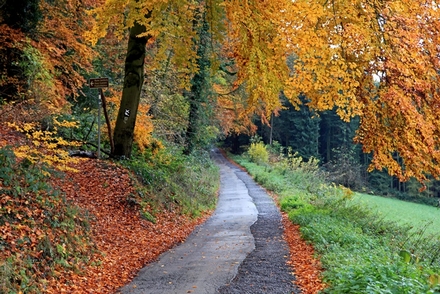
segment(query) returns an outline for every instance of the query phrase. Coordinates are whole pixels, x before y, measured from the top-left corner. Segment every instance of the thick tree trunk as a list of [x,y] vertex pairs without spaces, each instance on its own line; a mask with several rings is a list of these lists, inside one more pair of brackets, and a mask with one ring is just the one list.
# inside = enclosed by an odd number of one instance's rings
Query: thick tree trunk
[[145,27],[136,23],[130,30],[127,53],[125,63],[125,74],[122,97],[120,106],[114,131],[114,143],[115,143],[113,156],[120,157],[130,157],[131,154],[136,120],[141,91],[144,79],[144,61],[146,50],[146,43],[150,37],[148,36],[139,38],[137,36],[145,31]]

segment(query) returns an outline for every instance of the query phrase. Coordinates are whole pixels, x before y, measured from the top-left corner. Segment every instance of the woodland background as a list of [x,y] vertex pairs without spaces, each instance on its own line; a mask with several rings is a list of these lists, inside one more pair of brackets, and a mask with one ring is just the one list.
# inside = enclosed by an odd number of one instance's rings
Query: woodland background
[[[234,153],[241,153],[254,143],[265,142],[273,154],[294,155],[305,161],[318,159],[325,180],[359,191],[395,197],[434,205],[439,197],[440,154],[439,21],[440,10],[436,1],[371,1],[367,0],[303,1],[219,1],[181,0],[175,1],[1,0],[0,5],[0,120],[2,124],[0,186],[2,195],[0,248],[3,252],[1,270],[4,277],[3,288],[31,292],[55,284],[52,279],[61,276],[60,271],[78,271],[91,261],[86,253],[92,247],[84,210],[66,204],[85,196],[72,196],[72,191],[88,181],[83,178],[74,183],[55,184],[62,192],[47,184],[59,173],[74,174],[81,166],[82,159],[71,156],[73,151],[83,150],[91,157],[96,156],[98,132],[102,134],[102,156],[117,162],[99,162],[99,167],[117,171],[122,165],[133,173],[125,179],[137,188],[120,194],[120,209],[135,206],[144,220],[155,223],[162,210],[182,215],[200,217],[215,205],[215,168],[209,160],[209,150],[217,141]],[[103,89],[106,119],[98,131],[98,90],[88,87],[89,78],[108,77],[111,85]],[[104,225],[91,219],[92,231]],[[103,179],[102,188],[107,188],[113,184]],[[98,168],[88,161],[82,168]],[[108,190],[103,198],[116,193]],[[169,246],[178,241],[171,238]]]

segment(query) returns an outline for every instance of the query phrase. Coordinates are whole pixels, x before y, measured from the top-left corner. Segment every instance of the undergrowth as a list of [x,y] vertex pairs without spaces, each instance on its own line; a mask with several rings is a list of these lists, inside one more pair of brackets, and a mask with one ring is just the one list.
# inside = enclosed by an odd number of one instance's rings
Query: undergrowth
[[[140,204],[143,216],[149,220],[154,222],[154,214],[164,208],[170,210],[176,210],[194,217],[199,215],[203,212],[214,208],[216,203],[216,198],[215,196],[219,186],[219,173],[218,168],[211,162],[208,151],[196,151],[189,155],[183,155],[182,150],[176,147],[169,146],[153,152],[147,149],[142,153],[138,152],[129,160],[124,161],[124,165],[134,172],[141,185],[138,185],[138,191],[141,196]],[[152,211],[147,211],[147,207]]]
[[252,161],[248,155],[232,157],[235,161],[245,167],[252,176],[262,185],[278,194],[281,209],[287,212],[291,221],[300,225],[303,238],[313,244],[324,268],[322,279],[328,286],[322,293],[440,293],[440,236],[431,236],[426,234],[424,228],[416,230],[386,220],[359,203],[352,201],[353,193],[350,189],[325,182],[321,176],[316,162],[302,162],[295,156],[278,155],[278,160],[267,164],[260,165]]
[[35,164],[26,158],[18,160],[10,147],[0,148],[0,293],[37,293],[44,292],[45,285],[49,279],[62,275],[67,271],[79,271],[88,261],[89,252],[93,249],[88,236],[88,222],[78,209],[66,202],[63,196],[48,183],[48,178],[55,173],[44,164]]

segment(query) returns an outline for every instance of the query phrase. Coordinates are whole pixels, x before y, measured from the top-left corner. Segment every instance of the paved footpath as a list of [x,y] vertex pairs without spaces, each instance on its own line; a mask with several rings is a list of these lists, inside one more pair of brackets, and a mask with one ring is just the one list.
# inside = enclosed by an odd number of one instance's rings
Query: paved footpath
[[[282,230],[279,212],[272,200],[247,174],[226,160],[217,149],[213,154],[213,158],[220,168],[221,183],[217,208],[211,217],[203,224],[197,227],[185,242],[162,254],[156,262],[152,263],[141,269],[133,281],[120,289],[118,293],[149,294],[179,294],[188,293],[203,294],[226,293],[269,293],[273,294],[300,293],[291,282],[294,278],[285,263],[288,253],[288,249],[282,237]],[[258,225],[263,225],[265,232],[259,232]]]

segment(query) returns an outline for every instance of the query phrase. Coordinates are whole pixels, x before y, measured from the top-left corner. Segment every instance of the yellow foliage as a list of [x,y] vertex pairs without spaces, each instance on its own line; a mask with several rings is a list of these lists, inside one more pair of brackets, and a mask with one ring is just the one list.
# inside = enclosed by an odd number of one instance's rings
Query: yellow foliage
[[256,143],[251,143],[250,147],[249,148],[248,153],[252,162],[254,162],[258,164],[264,164],[268,163],[269,157],[269,152],[268,152],[266,147],[263,142],[258,142]]
[[[424,181],[427,173],[440,177],[440,75],[439,47],[440,37],[440,10],[436,1],[316,0],[275,0],[271,1],[251,0],[241,0],[197,2],[185,0],[138,1],[134,0],[107,0],[104,5],[92,11],[98,21],[87,37],[96,43],[97,38],[104,36],[109,24],[117,20],[121,35],[136,22],[146,27],[145,34],[159,41],[152,68],[161,68],[164,63],[179,69],[177,76],[182,82],[181,87],[188,86],[188,79],[197,71],[194,21],[202,13],[209,15],[210,27],[214,35],[223,40],[228,59],[234,60],[239,75],[232,88],[236,89],[243,85],[248,95],[247,101],[236,103],[237,96],[220,94],[220,107],[231,120],[224,119],[221,126],[230,133],[240,129],[236,121],[246,121],[248,113],[253,112],[266,118],[281,107],[279,93],[282,89],[294,106],[300,104],[299,95],[306,95],[309,107],[322,111],[335,108],[340,118],[347,121],[356,116],[360,116],[360,127],[358,131],[356,141],[362,144],[365,152],[374,154],[371,168],[384,168],[403,181],[413,176]],[[216,30],[224,28],[220,23],[222,18],[210,13],[225,14],[227,28],[223,35]],[[140,137],[147,134],[150,129],[148,125],[143,125]],[[217,92],[223,92],[222,87],[217,86]]]
[[147,114],[150,106],[141,103],[139,106],[134,134],[134,140],[138,145],[141,152],[143,152],[146,147],[148,147],[151,142],[152,138],[153,125],[151,120],[151,116]]
[[53,120],[54,126],[53,131],[41,130],[36,123],[25,123],[21,124],[13,123],[8,123],[9,126],[25,134],[29,141],[28,145],[22,145],[14,148],[15,155],[19,158],[26,159],[33,164],[45,164],[63,171],[77,171],[68,165],[73,163],[77,163],[80,159],[76,157],[70,157],[68,151],[64,148],[71,147],[79,147],[82,143],[74,141],[67,141],[57,135],[57,131],[58,127],[71,127],[73,128],[78,126],[78,122],[59,121],[55,117]]
[[[152,134],[154,128],[151,115],[149,115],[150,106],[142,101],[139,105],[136,119],[136,123],[134,131],[134,141],[138,146],[141,151],[143,151],[153,143]],[[107,102],[111,105],[112,108],[118,109],[120,104],[120,98],[117,96],[121,93],[115,93],[115,95],[107,98]],[[115,125],[117,112],[111,112],[110,117],[112,128],[113,130]],[[106,126],[103,126],[103,135],[107,132]]]

